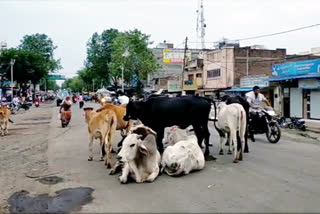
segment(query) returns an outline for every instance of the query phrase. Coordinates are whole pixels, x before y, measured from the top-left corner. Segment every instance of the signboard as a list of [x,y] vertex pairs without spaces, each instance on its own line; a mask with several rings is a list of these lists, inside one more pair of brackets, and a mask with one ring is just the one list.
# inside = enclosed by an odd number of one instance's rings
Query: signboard
[[65,80],[66,79],[64,75],[54,74],[49,74],[48,76],[48,80]]
[[240,78],[240,88],[251,88],[255,86],[264,87],[268,87],[269,85],[269,80],[268,82],[269,77],[264,75],[258,75],[256,76],[248,76]]
[[168,88],[168,92],[177,92],[181,91],[181,81],[177,80],[168,80],[167,82]]
[[[165,49],[164,49],[163,52],[163,61],[164,63],[175,64],[183,64],[184,56],[184,50]],[[186,51],[186,59],[187,61],[191,61],[191,51]]]
[[285,76],[300,75],[314,73],[320,73],[320,57],[319,59],[311,60],[300,61],[296,62],[292,62],[281,64],[277,64],[272,66],[272,76]]
[[320,87],[320,80],[316,79],[300,79],[298,83],[299,87],[299,88],[310,89],[319,89]]

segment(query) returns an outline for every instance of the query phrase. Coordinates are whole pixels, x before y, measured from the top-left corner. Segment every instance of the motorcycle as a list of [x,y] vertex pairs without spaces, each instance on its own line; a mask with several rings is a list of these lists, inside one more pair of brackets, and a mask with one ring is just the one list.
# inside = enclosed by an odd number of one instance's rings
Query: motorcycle
[[14,104],[16,103],[11,102],[9,105],[10,110],[12,114],[16,114],[19,110],[21,106],[21,104],[20,103]]
[[293,128],[303,131],[306,131],[305,121],[302,121],[295,117],[290,118],[291,120],[291,124],[289,126],[290,129],[294,129]]
[[35,107],[39,107],[40,104],[38,100],[36,101],[35,102]]
[[292,122],[287,121],[285,117],[281,117],[277,118],[277,121],[280,127],[283,128],[288,128],[292,126]]
[[276,115],[272,107],[267,107],[258,112],[256,112],[258,119],[257,118],[253,119],[250,113],[249,120],[249,134],[252,140],[254,141],[254,135],[257,134],[266,134],[267,140],[271,143],[277,143],[280,139],[281,135],[281,131],[280,127],[274,119],[273,119]]

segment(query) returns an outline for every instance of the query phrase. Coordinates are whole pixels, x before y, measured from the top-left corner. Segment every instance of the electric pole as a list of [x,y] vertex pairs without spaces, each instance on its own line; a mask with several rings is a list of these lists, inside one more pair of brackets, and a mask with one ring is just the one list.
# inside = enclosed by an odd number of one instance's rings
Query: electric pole
[[183,63],[182,78],[182,82],[181,91],[183,96],[184,90],[183,91],[184,84],[184,76],[186,61],[186,54],[188,47],[188,43],[187,45],[188,41],[188,37],[186,37],[185,42],[184,54]]

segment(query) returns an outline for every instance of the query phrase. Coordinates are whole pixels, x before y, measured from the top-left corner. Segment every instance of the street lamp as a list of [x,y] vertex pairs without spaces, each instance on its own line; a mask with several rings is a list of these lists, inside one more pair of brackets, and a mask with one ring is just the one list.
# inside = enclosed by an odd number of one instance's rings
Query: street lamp
[[[122,69],[122,92],[124,92],[124,64],[123,62]],[[125,49],[124,53],[121,55],[124,57],[128,57],[130,54],[128,50],[129,49]]]
[[15,59],[11,59],[10,61],[11,69],[11,101],[13,98],[13,66],[15,63]]

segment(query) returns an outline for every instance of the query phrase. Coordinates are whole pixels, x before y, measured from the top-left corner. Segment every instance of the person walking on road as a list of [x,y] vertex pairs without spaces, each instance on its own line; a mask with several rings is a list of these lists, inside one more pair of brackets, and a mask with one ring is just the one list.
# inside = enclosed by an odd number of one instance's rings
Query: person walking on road
[[81,110],[82,106],[83,108],[84,102],[82,94],[80,94],[78,99],[79,101],[79,106]]

